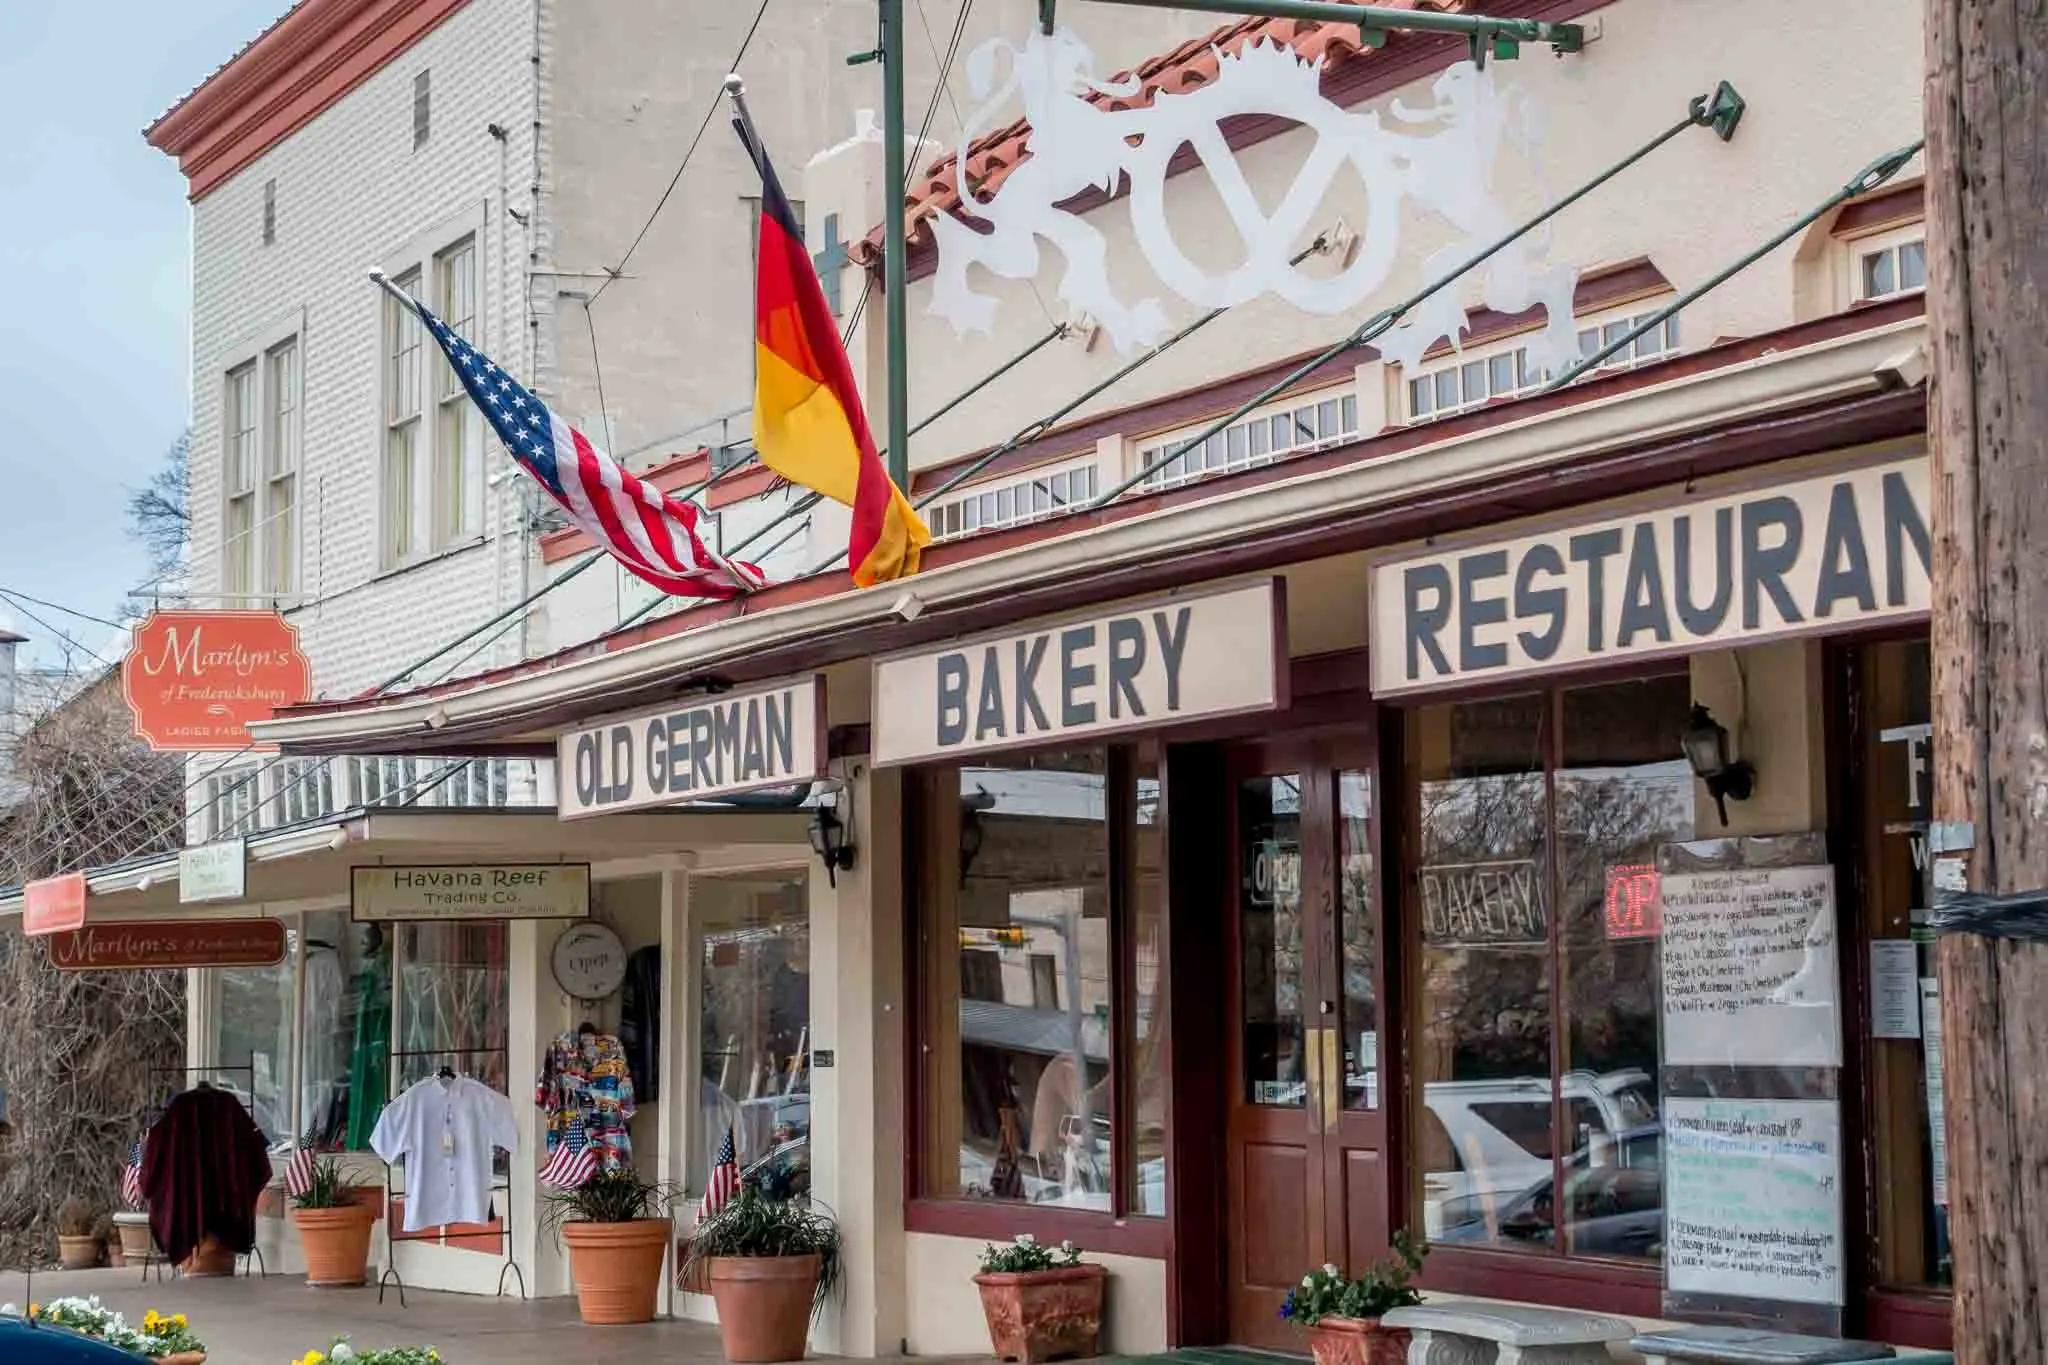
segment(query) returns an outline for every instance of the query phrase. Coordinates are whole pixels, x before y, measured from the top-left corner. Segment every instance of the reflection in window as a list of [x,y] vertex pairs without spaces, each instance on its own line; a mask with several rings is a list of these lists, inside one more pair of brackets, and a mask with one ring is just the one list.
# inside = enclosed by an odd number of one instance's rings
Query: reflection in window
[[1375,878],[1371,839],[1373,775],[1367,772],[1339,771],[1334,775],[1337,810],[1343,1005],[1343,1051],[1345,1063],[1345,1107],[1353,1109],[1379,1109],[1379,1049],[1374,898]]
[[1167,1056],[1166,929],[1165,848],[1157,758],[1149,754],[1139,757],[1133,774],[1135,831],[1131,915],[1134,942],[1132,1088],[1134,1093],[1132,1154],[1136,1164],[1131,1211],[1140,1215],[1165,1216]]
[[1111,1209],[1112,938],[1110,933],[1106,754],[1093,750],[1016,759],[1010,767],[967,767],[936,775],[931,787],[934,866],[928,887],[926,1047],[926,1193],[941,1196],[1010,1200],[1104,1211]]
[[399,965],[397,1023],[399,1044],[396,1088],[400,1092],[445,1066],[509,1095],[507,1063],[508,983],[507,960],[508,925],[502,923],[405,923],[397,926]]
[[301,1006],[303,1076],[300,1114],[304,1141],[315,1150],[367,1150],[369,1136],[387,1098],[390,998],[390,951],[381,925],[355,925],[346,911],[321,911],[305,915],[304,985]]
[[687,1185],[700,1191],[708,1180],[727,1132],[732,1134],[739,1169],[774,1194],[807,1195],[810,1187],[810,941],[806,872],[794,870],[692,879],[691,906],[702,929],[699,1110]]
[[1251,1104],[1300,1107],[1306,1103],[1306,1039],[1303,1010],[1303,919],[1301,868],[1302,779],[1297,773],[1255,777],[1239,785],[1239,896],[1244,1075],[1244,1096]]
[[220,1070],[192,1076],[233,1092],[249,1106],[254,1121],[275,1150],[287,1149],[292,1140],[293,1031],[292,1024],[294,947],[288,946],[284,960],[274,966],[225,968],[211,973],[217,993],[213,1064]]

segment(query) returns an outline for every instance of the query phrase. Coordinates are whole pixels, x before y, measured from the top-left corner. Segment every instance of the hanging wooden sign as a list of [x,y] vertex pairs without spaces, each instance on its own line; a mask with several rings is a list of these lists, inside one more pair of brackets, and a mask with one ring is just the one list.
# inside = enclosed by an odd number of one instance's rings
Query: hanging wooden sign
[[297,630],[275,611],[155,611],[135,630],[122,670],[124,694],[133,715],[136,734],[156,751],[186,752],[268,750],[252,743],[247,725],[270,718],[278,708],[303,702],[311,695],[311,665],[299,644]]
[[49,938],[50,962],[61,971],[110,971],[200,967],[270,966],[282,961],[287,951],[287,928],[277,918],[193,920],[95,924]]

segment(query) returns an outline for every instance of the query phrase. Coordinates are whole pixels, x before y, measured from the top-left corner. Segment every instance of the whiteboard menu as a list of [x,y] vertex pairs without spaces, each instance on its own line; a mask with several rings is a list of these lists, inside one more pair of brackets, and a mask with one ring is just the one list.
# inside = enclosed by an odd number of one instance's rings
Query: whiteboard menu
[[1665,1266],[1668,1291],[1833,1305],[1845,1302],[1839,1104],[1833,1101],[1706,1100],[1667,1097],[1664,1103]]
[[1841,1049],[1833,871],[1825,865],[1667,873],[1661,880],[1663,1059],[1667,1065],[1732,1066],[1840,1066]]

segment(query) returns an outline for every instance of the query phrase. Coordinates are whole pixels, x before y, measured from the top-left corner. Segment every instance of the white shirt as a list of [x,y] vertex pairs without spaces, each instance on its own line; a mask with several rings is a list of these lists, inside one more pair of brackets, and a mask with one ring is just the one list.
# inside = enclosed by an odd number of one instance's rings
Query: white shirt
[[453,1223],[485,1223],[489,1221],[493,1146],[516,1153],[515,1116],[508,1097],[468,1077],[434,1078],[417,1083],[390,1103],[381,1114],[371,1138],[371,1147],[385,1162],[406,1164],[405,1231],[413,1231]]

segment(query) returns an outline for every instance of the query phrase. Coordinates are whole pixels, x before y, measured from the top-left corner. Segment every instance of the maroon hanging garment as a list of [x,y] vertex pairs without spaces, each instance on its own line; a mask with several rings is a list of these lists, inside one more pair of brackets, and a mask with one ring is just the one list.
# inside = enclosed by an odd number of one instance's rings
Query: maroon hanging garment
[[145,1142],[142,1184],[154,1239],[173,1265],[183,1264],[209,1234],[238,1254],[254,1247],[257,1206],[272,1173],[265,1139],[239,1100],[229,1093],[205,1085],[172,1098]]

